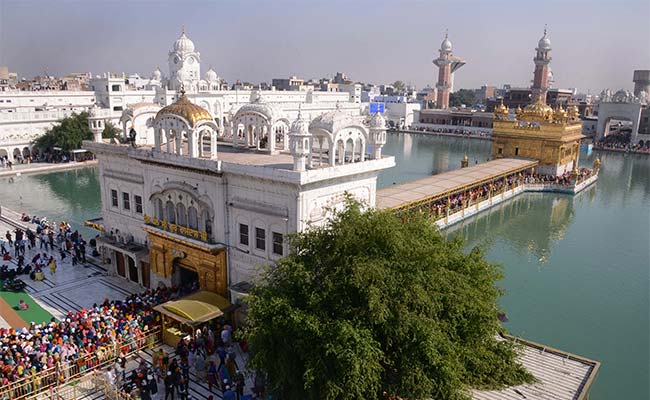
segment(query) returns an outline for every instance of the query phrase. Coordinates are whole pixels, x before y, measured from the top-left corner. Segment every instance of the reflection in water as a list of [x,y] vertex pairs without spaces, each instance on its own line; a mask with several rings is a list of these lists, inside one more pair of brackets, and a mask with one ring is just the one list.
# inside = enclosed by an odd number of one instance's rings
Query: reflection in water
[[97,234],[93,230],[83,227],[83,221],[100,216],[101,209],[99,184],[97,176],[97,168],[92,167],[66,171],[56,172],[40,175],[25,175],[14,178],[14,182],[10,184],[8,178],[0,179],[0,205],[18,212],[25,212],[30,215],[46,216],[52,220],[59,222],[64,220],[69,222],[87,236]]
[[[553,245],[562,240],[572,221],[574,212],[574,203],[578,197],[560,194],[525,193],[507,202],[492,208],[444,230],[443,234],[448,237],[460,235],[466,238],[474,238],[468,243],[469,247],[493,248],[496,239],[505,240],[521,255],[535,258],[539,264],[544,264],[550,255]],[[593,186],[577,196],[589,196],[596,192]]]

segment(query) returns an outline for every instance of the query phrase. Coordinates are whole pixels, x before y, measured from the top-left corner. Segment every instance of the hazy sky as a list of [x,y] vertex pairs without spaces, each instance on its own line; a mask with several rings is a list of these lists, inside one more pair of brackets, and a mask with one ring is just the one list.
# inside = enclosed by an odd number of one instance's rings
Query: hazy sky
[[306,78],[317,78],[343,71],[353,80],[384,83],[400,79],[420,87],[433,83],[437,73],[432,64],[447,27],[457,55],[468,62],[455,76],[455,88],[474,88],[483,84],[528,86],[532,78],[534,49],[547,23],[552,43],[552,67],[557,87],[572,87],[599,92],[603,87],[632,89],[632,70],[650,68],[650,0],[540,0],[368,1],[364,0],[172,1],[135,0],[125,1],[91,0],[0,0],[0,63],[23,76],[31,77],[47,69],[50,74],[63,75],[72,72],[137,72],[148,76],[157,65],[167,74],[167,56],[183,25],[201,53],[203,74],[210,65],[229,82],[239,79],[254,82],[265,81],[294,74]]

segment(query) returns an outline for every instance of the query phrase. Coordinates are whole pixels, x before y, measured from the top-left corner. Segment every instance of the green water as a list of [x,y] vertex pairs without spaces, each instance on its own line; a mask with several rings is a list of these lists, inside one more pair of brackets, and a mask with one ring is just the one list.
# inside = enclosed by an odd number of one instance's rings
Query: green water
[[100,216],[101,209],[100,192],[97,168],[83,168],[81,169],[71,170],[38,175],[26,175],[14,177],[11,184],[8,178],[0,178],[0,205],[11,209],[17,212],[24,212],[30,215],[45,216],[49,219],[57,222],[66,221],[87,237],[94,236],[98,232],[83,226],[85,220]]
[[[581,153],[581,165],[590,166],[598,154],[603,164],[597,184],[576,196],[551,194],[524,194],[501,206],[485,212],[463,223],[449,228],[443,233],[449,236],[461,235],[466,238],[469,248],[480,245],[489,260],[502,264],[505,277],[499,284],[507,291],[500,301],[510,320],[504,325],[513,334],[602,362],[601,370],[590,393],[592,400],[609,399],[649,399],[650,354],[650,156],[614,153],[594,153],[591,157]],[[396,156],[398,167],[380,176],[380,185],[405,182],[435,172],[458,168],[464,153],[472,160],[482,160],[489,155],[490,143],[475,140],[392,134],[384,152]]]
[[[650,277],[650,157],[608,153],[600,154],[603,165],[598,183],[576,196],[549,194],[524,194],[502,205],[446,230],[445,235],[464,235],[470,247],[480,245],[488,259],[503,264],[505,277],[499,284],[507,291],[500,301],[510,320],[505,326],[511,333],[573,353],[601,361],[602,368],[591,391],[591,399],[649,399]],[[65,219],[78,227],[85,220],[99,215],[100,199],[96,168],[20,177],[12,184],[0,178],[0,204],[16,210],[46,215],[57,221]],[[484,161],[489,154],[490,142],[478,140],[390,134],[384,153],[395,155],[398,166],[380,174],[379,185],[384,186],[416,179],[431,174],[458,168],[462,157],[467,154],[471,163]],[[581,162],[590,166],[594,159],[583,154]]]

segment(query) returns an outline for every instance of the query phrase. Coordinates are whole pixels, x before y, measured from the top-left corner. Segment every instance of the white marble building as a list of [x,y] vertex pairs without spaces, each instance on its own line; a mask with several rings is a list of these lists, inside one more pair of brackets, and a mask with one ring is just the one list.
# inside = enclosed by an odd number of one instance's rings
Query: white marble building
[[[241,108],[235,118],[236,128],[229,133],[216,123],[209,111],[191,102],[189,95],[181,94],[180,99],[158,111],[151,121],[151,134],[142,135],[138,132],[135,145],[105,143],[98,134],[93,142],[85,142],[84,147],[96,154],[99,161],[104,236],[100,242],[111,262],[111,269],[117,275],[150,287],[162,283],[169,285],[197,279],[202,288],[236,298],[241,283],[255,279],[260,267],[273,263],[288,252],[286,235],[324,223],[332,210],[342,206],[347,193],[374,208],[377,173],[394,165],[393,157],[382,156],[381,150],[386,140],[386,123],[381,115],[366,117],[350,115],[341,105],[310,120],[301,107],[288,125],[286,114],[259,99]],[[133,108],[134,115],[151,106],[143,105]],[[267,146],[260,147],[260,138],[266,138]]]
[[[169,68],[167,77],[156,67],[147,83],[143,85],[140,78],[133,85],[128,76],[106,73],[90,80],[91,91],[31,92],[8,91],[0,93],[0,154],[6,154],[12,160],[15,152],[29,151],[33,140],[47,130],[59,119],[69,115],[73,111],[79,112],[96,107],[93,113],[94,125],[104,127],[107,121],[130,131],[131,124],[124,123],[130,114],[141,114],[134,109],[140,109],[143,104],[154,105],[161,108],[178,100],[181,84],[186,91],[187,99],[211,112],[221,135],[231,136],[233,132],[242,135],[235,125],[235,117],[240,109],[250,103],[252,98],[261,97],[264,103],[277,111],[277,117],[284,121],[283,127],[278,126],[278,138],[285,134],[288,128],[287,122],[295,118],[301,105],[304,114],[314,116],[333,110],[337,107],[351,115],[360,115],[361,105],[350,101],[350,94],[345,92],[280,91],[268,90],[259,92],[248,90],[228,90],[224,80],[210,67],[201,77],[201,62],[200,53],[184,30],[172,45],[167,57]],[[138,142],[144,143],[146,135],[152,135],[150,115],[142,121],[136,121],[135,128],[139,135],[144,127],[149,131],[138,136]]]

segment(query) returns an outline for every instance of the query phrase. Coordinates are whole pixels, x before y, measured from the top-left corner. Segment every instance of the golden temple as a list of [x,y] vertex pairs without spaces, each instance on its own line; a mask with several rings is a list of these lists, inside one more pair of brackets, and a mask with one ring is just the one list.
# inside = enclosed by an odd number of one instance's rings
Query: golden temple
[[524,158],[537,160],[539,164],[537,171],[542,174],[551,175],[560,175],[577,169],[580,141],[583,137],[582,132],[582,126],[577,107],[571,106],[565,111],[560,105],[554,110],[540,99],[522,109],[518,107],[513,119],[510,114],[510,110],[502,104],[495,108],[492,138],[492,158]]

